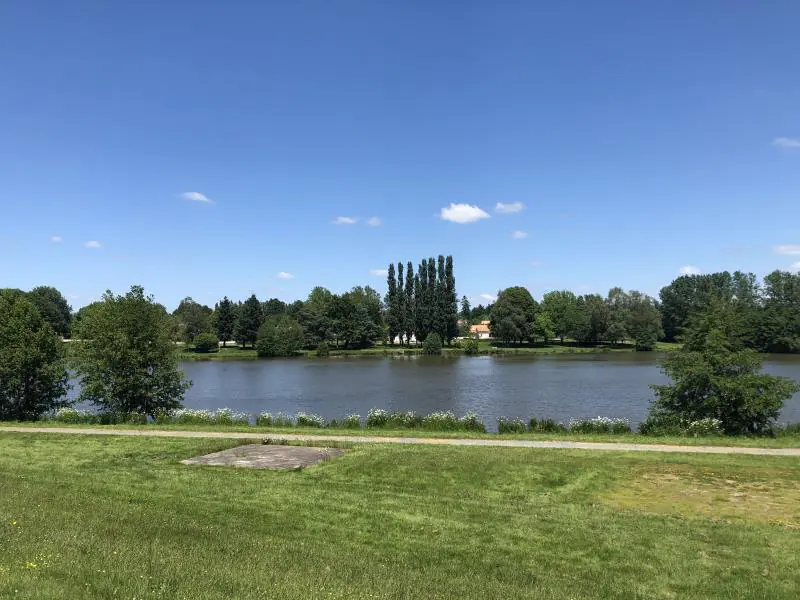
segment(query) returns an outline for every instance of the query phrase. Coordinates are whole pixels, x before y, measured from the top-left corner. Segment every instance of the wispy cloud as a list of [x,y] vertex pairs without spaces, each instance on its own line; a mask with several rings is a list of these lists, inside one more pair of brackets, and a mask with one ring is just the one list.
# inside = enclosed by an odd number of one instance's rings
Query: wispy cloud
[[373,276],[378,277],[383,277],[387,276],[388,272],[387,269],[370,269],[369,273]]
[[90,248],[97,249],[102,247],[102,245],[99,241],[93,240],[89,241],[88,241],[83,245],[87,248]]
[[372,227],[377,227],[382,225],[382,222],[380,218],[376,216],[373,216],[366,221],[367,225],[371,226]]
[[482,294],[478,297],[481,299],[492,303],[496,301],[497,297],[493,295],[489,294]]
[[702,272],[698,267],[690,265],[680,267],[679,271],[681,275],[698,275],[702,273]]
[[791,271],[800,272],[800,261],[793,263],[790,267],[790,269]]
[[54,235],[51,237],[51,241],[54,243],[59,243],[63,241],[62,237],[59,235]]
[[203,194],[199,192],[185,192],[181,194],[182,198],[186,200],[199,202],[211,204],[214,204],[214,201]]
[[539,267],[544,265],[543,261],[539,260],[535,260],[530,263],[532,267]]
[[506,214],[521,212],[524,208],[524,204],[520,202],[516,202],[507,204],[501,203],[503,202],[498,202],[495,207],[495,213]]
[[781,255],[800,255],[800,244],[783,244],[781,245],[777,245],[773,247],[774,253]]
[[277,275],[278,280],[279,279],[286,280],[294,279],[296,277],[292,274],[287,272],[280,271]]
[[334,224],[339,225],[352,225],[358,223],[358,218],[356,217],[338,216],[333,222]]
[[524,231],[518,230],[514,230],[511,235],[512,239],[523,239],[528,237],[528,233]]
[[484,219],[490,218],[490,215],[476,205],[471,205],[463,203],[451,203],[448,207],[442,208],[440,214],[441,219],[460,224],[466,224],[475,222]]
[[800,138],[792,138],[780,137],[773,140],[772,144],[775,146],[788,149],[800,149]]

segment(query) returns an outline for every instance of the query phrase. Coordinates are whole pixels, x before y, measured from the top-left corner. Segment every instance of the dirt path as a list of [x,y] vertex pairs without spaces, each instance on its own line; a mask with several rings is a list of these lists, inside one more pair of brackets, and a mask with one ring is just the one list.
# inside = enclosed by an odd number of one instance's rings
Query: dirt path
[[555,440],[549,441],[495,439],[456,439],[399,437],[312,435],[254,432],[227,432],[172,430],[135,430],[88,428],[30,427],[12,427],[0,426],[0,432],[77,434],[84,435],[147,436],[159,437],[245,439],[249,440],[269,438],[276,443],[283,441],[331,441],[361,443],[376,443],[497,447],[525,448],[598,450],[605,451],[734,454],[780,456],[793,456],[800,457],[800,448],[766,448],[711,446],[686,446],[655,444],[584,442]]

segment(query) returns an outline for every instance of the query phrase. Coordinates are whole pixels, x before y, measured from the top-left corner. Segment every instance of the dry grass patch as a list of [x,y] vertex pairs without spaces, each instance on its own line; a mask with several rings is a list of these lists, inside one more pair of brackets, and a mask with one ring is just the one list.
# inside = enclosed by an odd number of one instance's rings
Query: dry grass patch
[[693,465],[665,465],[660,469],[654,469],[652,465],[646,470],[635,471],[628,480],[603,495],[603,503],[609,506],[636,510],[652,514],[675,515],[690,518],[706,518],[720,520],[734,520],[756,521],[800,530],[800,484],[792,471],[764,468],[721,472],[709,469],[699,469]]

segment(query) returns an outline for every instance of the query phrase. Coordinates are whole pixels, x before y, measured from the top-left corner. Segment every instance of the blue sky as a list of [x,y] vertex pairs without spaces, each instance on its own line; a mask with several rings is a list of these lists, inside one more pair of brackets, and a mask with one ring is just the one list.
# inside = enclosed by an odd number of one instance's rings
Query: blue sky
[[476,300],[509,285],[527,285],[537,298],[549,288],[604,293],[614,284],[654,294],[686,267],[703,271],[743,269],[762,274],[800,262],[800,4],[795,1],[705,0],[666,2],[379,2],[332,0],[280,2],[28,1],[5,2],[0,14],[0,287],[57,286],[77,308],[109,288],[120,293],[138,283],[171,308],[185,295],[210,304],[222,296],[297,299],[319,284],[338,292],[361,283],[385,290],[384,277],[370,273],[396,261],[453,253],[458,291]]

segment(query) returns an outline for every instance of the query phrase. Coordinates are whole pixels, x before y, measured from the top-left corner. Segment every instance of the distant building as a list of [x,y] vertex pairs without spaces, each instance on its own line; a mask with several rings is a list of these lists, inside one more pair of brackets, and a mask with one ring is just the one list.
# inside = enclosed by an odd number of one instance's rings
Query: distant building
[[475,337],[479,339],[487,339],[491,338],[491,334],[489,326],[490,322],[489,320],[485,320],[478,324],[470,326],[470,334]]

